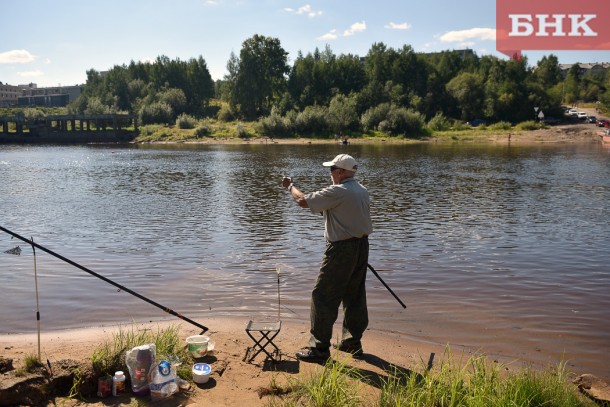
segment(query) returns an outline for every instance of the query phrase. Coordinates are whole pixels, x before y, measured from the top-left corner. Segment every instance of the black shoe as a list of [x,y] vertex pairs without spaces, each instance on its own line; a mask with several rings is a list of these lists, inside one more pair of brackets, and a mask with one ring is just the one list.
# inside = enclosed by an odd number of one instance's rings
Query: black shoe
[[358,358],[363,356],[363,350],[361,345],[357,345],[355,344],[351,345],[347,345],[343,343],[336,345],[336,344],[332,346],[340,351],[352,354],[353,357]]
[[324,362],[330,358],[330,351],[322,351],[318,349],[314,348],[304,348],[296,353],[296,358],[305,362]]

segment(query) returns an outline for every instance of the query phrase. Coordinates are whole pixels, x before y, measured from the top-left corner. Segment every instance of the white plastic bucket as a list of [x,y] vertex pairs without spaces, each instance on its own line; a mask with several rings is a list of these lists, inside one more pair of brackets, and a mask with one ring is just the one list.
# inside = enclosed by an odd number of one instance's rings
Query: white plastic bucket
[[187,338],[186,339],[188,350],[194,358],[200,358],[206,356],[208,352],[208,344],[210,340],[209,336],[201,335],[195,335]]
[[202,384],[208,382],[209,378],[211,374],[211,366],[207,364],[203,363],[197,363],[193,365],[192,372],[194,382]]

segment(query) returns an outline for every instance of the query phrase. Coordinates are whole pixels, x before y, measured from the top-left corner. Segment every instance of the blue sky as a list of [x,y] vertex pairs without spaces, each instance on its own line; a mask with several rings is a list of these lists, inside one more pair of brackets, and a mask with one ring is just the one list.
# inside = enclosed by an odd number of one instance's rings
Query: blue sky
[[[238,55],[243,41],[257,34],[278,38],[289,55],[290,65],[300,51],[305,54],[329,45],[334,54],[351,54],[365,56],[374,42],[382,42],[389,47],[398,48],[408,44],[417,52],[470,48],[480,55],[489,54],[504,58],[495,48],[495,0],[430,0],[426,1],[398,0],[361,1],[355,0],[121,0],[1,0],[2,20],[0,24],[0,81],[13,85],[35,82],[40,86],[64,86],[85,83],[88,69],[102,71],[134,61],[150,61],[160,55],[183,60],[203,56],[214,79],[222,79],[226,72],[226,64],[232,51]],[[557,54],[561,63],[588,62],[610,62],[610,51],[525,51],[532,66],[544,55]]]

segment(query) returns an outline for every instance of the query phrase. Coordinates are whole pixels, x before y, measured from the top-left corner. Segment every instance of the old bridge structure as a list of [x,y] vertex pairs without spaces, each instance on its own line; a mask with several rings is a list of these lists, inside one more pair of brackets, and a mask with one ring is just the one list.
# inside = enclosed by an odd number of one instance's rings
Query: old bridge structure
[[27,120],[23,114],[18,114],[12,117],[0,117],[0,142],[23,143],[52,142],[68,142],[72,143],[85,142],[121,142],[130,141],[137,135],[138,125],[137,119],[134,115],[122,114],[76,115],[49,115],[43,119]]

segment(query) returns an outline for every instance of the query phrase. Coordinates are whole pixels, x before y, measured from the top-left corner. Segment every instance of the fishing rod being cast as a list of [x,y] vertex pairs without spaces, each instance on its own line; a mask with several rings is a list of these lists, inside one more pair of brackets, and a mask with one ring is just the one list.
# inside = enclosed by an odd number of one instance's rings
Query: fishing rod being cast
[[205,333],[208,329],[207,327],[192,320],[138,293],[103,276],[81,265],[34,242],[33,239],[28,239],[1,226],[0,225],[0,230],[31,245],[33,249],[35,247],[63,261],[88,273],[138,298],[151,304],[167,313],[179,318],[203,330],[200,333]]
[[[357,168],[357,165],[355,161],[352,157],[346,154],[340,154],[332,162],[324,163],[325,166],[329,166],[331,171],[331,179],[335,185],[341,183],[341,184],[353,176]],[[299,191],[296,196],[291,189],[295,188],[292,178],[283,175],[282,186],[287,188],[293,198],[294,198],[298,205],[304,208],[310,207],[304,198],[304,194]],[[371,265],[367,263],[367,266],[377,278],[399,303],[403,309],[408,308],[386,283]],[[348,165],[344,168],[352,168],[353,172],[349,176],[336,178],[335,171],[337,170],[344,171],[341,165],[347,163]],[[336,166],[338,161],[341,166]],[[348,223],[351,219],[347,219]]]

